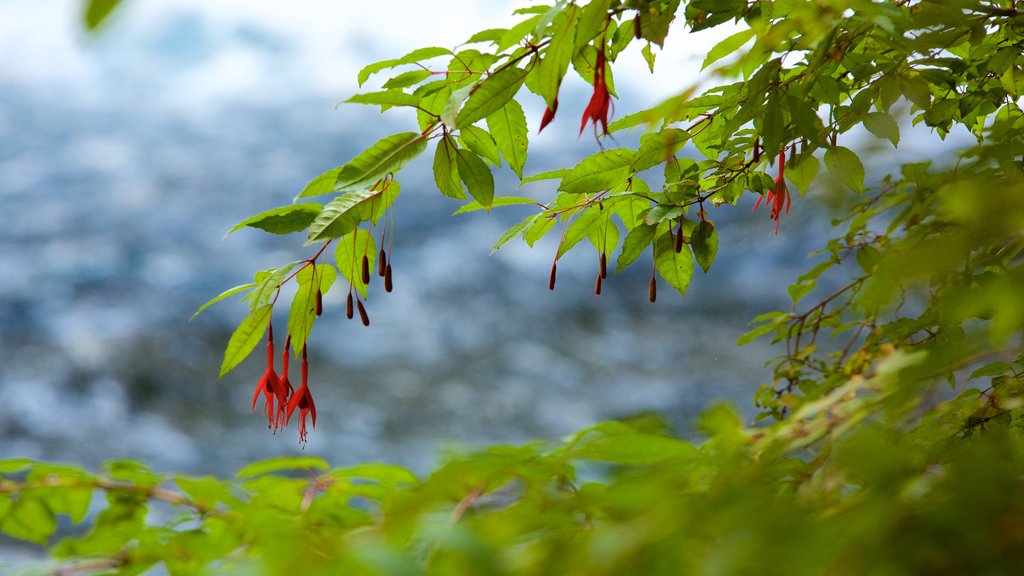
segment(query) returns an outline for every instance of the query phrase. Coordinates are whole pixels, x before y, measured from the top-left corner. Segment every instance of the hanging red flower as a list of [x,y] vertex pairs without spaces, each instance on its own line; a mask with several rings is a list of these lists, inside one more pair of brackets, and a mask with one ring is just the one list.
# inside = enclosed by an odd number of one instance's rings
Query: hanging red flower
[[608,136],[608,117],[611,100],[607,85],[606,72],[606,59],[603,42],[601,42],[597,54],[594,70],[594,88],[592,96],[583,114],[581,121],[580,136],[589,120],[593,123],[596,136],[598,123],[601,124],[603,134]]
[[311,393],[308,387],[308,368],[305,344],[302,351],[301,372],[301,383],[299,388],[291,397],[287,405],[287,409],[285,421],[285,426],[289,422],[292,415],[297,408],[299,411],[299,415],[301,420],[299,433],[300,437],[300,442],[305,443],[308,435],[307,431],[306,418],[309,414],[312,418],[312,426],[315,430],[316,420],[316,407]]
[[778,162],[779,167],[778,174],[774,180],[774,190],[770,192],[765,196],[759,196],[755,204],[753,209],[756,210],[762,199],[766,199],[766,205],[770,205],[771,209],[770,214],[770,218],[776,222],[775,231],[776,236],[778,233],[780,218],[783,208],[788,215],[791,199],[784,179],[785,161],[785,148],[779,151]]
[[281,392],[282,388],[281,382],[274,368],[274,358],[275,354],[272,325],[268,327],[267,352],[267,366],[265,371],[254,390],[251,411],[254,411],[261,392],[265,400],[264,412],[268,418],[268,428],[278,429],[278,410],[275,406],[275,400],[280,405]]

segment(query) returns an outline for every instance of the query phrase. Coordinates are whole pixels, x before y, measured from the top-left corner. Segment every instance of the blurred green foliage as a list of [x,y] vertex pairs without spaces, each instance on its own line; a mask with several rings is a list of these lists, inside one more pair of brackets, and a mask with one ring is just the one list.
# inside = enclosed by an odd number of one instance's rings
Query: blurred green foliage
[[[682,441],[654,416],[600,423],[558,443],[497,447],[453,457],[424,479],[385,463],[337,469],[310,457],[252,463],[233,480],[157,475],[138,462],[111,462],[100,472],[25,460],[0,460],[0,530],[14,538],[49,546],[55,562],[38,567],[41,573],[136,574],[159,565],[172,574],[226,573],[379,574],[1018,574],[1024,554],[1024,353],[1024,113],[1019,106],[1024,76],[1024,15],[1013,0],[832,1],[592,0],[522,8],[520,25],[478,33],[471,42],[494,50],[428,48],[365,68],[359,80],[393,69],[382,91],[358,95],[352,103],[418,108],[418,131],[384,138],[351,161],[313,180],[299,196],[337,193],[330,212],[316,204],[270,211],[241,223],[276,233],[307,232],[312,242],[342,241],[382,215],[361,201],[389,189],[395,172],[437,140],[433,169],[440,192],[471,201],[461,211],[532,201],[497,197],[478,167],[505,162],[520,175],[528,148],[518,93],[523,87],[543,98],[554,117],[561,78],[571,69],[596,86],[588,115],[599,110],[616,56],[636,40],[652,65],[665,38],[734,21],[741,29],[707,51],[706,75],[724,82],[699,94],[690,87],[656,107],[611,122],[609,131],[646,126],[638,149],[603,150],[574,166],[523,179],[559,181],[557,195],[498,242],[521,236],[530,244],[562,222],[562,252],[587,244],[629,266],[650,247],[652,268],[681,293],[699,265],[707,271],[728,232],[709,223],[714,207],[764,194],[777,224],[791,198],[786,181],[800,191],[827,184],[821,165],[830,173],[842,210],[816,264],[789,287],[793,308],[761,315],[740,344],[768,336],[785,351],[770,363],[773,379],[755,394],[762,416],[749,426],[728,406],[710,407],[697,422],[702,441]],[[940,138],[957,129],[976,138],[951,161],[909,163],[884,176],[845,134],[858,127],[894,148],[902,141],[899,109]],[[252,311],[264,313],[293,262],[223,296],[249,290]],[[58,515],[88,527],[72,535],[60,533]],[[450,56],[436,76],[414,63]],[[676,156],[687,142],[704,157],[699,160]],[[644,182],[652,168],[662,176],[661,187]],[[593,69],[601,52],[610,68],[599,74]]]

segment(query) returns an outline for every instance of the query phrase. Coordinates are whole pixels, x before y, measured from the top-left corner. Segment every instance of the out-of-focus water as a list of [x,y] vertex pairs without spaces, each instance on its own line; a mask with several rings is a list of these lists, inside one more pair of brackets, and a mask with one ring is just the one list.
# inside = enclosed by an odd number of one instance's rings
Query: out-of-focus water
[[[252,213],[288,202],[312,176],[345,161],[379,136],[409,128],[365,108],[333,106],[352,90],[353,64],[395,55],[381,39],[363,29],[357,38],[302,40],[267,17],[232,18],[228,9],[207,13],[205,3],[185,2],[173,9],[132,4],[103,38],[82,40],[66,2],[11,2],[0,9],[8,29],[57,21],[50,43],[15,33],[0,67],[0,409],[0,458],[18,456],[69,461],[91,466],[109,458],[142,458],[158,469],[229,474],[250,459],[299,452],[296,430],[271,435],[262,416],[248,414],[252,389],[261,372],[262,347],[230,376],[217,380],[220,355],[245,306],[231,300],[188,322],[199,304],[228,287],[248,281],[254,271],[308,256],[301,237],[278,238],[247,229],[223,239],[225,230]],[[598,257],[583,247],[560,262],[557,291],[545,289],[554,243],[544,241],[532,250],[516,242],[489,256],[491,243],[527,212],[520,207],[449,218],[456,205],[435,192],[428,157],[402,172],[394,251],[395,293],[375,289],[369,300],[370,329],[344,319],[341,282],[325,299],[326,313],[314,329],[310,351],[311,381],[320,415],[305,452],[324,456],[336,464],[379,459],[427,470],[441,447],[559,437],[587,424],[644,410],[661,411],[685,432],[691,417],[714,400],[733,399],[750,412],[750,393],[769,376],[761,365],[773,352],[761,344],[738,349],[733,345],[753,314],[785,305],[785,282],[806,265],[807,246],[823,227],[809,224],[810,207],[798,199],[776,238],[766,212],[750,213],[748,205],[713,210],[722,237],[720,256],[707,276],[699,271],[685,300],[661,284],[657,305],[647,303],[648,260],[608,279],[601,297],[591,294]],[[595,142],[570,135],[578,111],[563,97],[563,116],[537,140],[526,170],[531,174],[593,153]],[[642,107],[644,89],[620,83],[620,114]],[[308,52],[319,47],[349,76],[342,82]],[[500,176],[498,195],[516,194],[514,181]],[[66,20],[44,18],[47,5]],[[331,28],[320,21],[316,35]]]

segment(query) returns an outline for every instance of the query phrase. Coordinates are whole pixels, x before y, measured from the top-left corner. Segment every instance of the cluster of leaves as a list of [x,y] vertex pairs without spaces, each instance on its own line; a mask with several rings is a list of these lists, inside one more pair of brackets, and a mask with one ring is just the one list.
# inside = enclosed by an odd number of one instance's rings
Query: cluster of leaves
[[[729,407],[711,408],[697,423],[708,438],[698,445],[677,439],[654,416],[607,422],[582,430],[559,445],[495,446],[475,454],[453,458],[422,480],[402,468],[378,463],[335,469],[316,457],[285,458],[249,464],[232,480],[157,475],[135,462],[111,462],[98,476],[72,467],[17,461],[0,461],[2,531],[27,541],[46,542],[56,529],[55,513],[92,521],[88,533],[63,538],[52,547],[54,562],[39,566],[39,572],[136,574],[160,564],[172,574],[226,573],[381,574],[807,574],[1017,573],[1024,536],[1019,521],[1024,511],[1024,438],[1019,411],[989,420],[985,428],[963,429],[964,416],[983,406],[976,395],[951,402],[919,419],[920,396],[905,393],[907,378],[926,355],[894,352],[882,360],[876,378],[856,380],[778,423],[749,429]],[[1024,382],[1024,358],[1017,359],[1010,377],[1018,390]],[[90,508],[96,494],[105,496],[104,504]]]
[[[815,182],[822,162],[838,184],[839,234],[821,249],[822,261],[788,287],[794,308],[762,315],[740,344],[765,336],[786,344],[785,354],[773,361],[774,379],[755,396],[764,418],[750,428],[728,407],[711,408],[698,422],[707,439],[693,444],[674,437],[655,418],[597,424],[556,445],[499,446],[450,460],[424,479],[384,464],[334,470],[318,459],[300,458],[251,464],[234,481],[159,476],[134,463],[112,463],[102,474],[28,461],[0,462],[0,530],[16,538],[45,543],[56,531],[55,513],[90,522],[87,533],[63,538],[52,549],[68,571],[134,574],[160,562],[175,575],[208,571],[336,573],[654,574],[753,573],[1016,573],[1024,537],[1018,521],[1024,511],[1024,341],[1024,111],[1019,107],[1024,71],[1024,10],[1012,0],[831,1],[564,0],[521,10],[518,25],[478,33],[458,51],[432,47],[366,67],[358,80],[392,70],[379,91],[355,95],[352,103],[416,109],[417,130],[385,137],[346,164],[315,178],[298,196],[336,195],[325,204],[305,202],[271,210],[239,224],[278,233],[303,232],[319,252],[308,259],[258,274],[255,281],[215,298],[246,292],[252,311],[229,345],[225,371],[238,364],[258,343],[282,284],[291,277],[337,277],[316,260],[337,241],[336,268],[364,298],[366,283],[355,262],[374,238],[360,226],[375,224],[397,197],[396,171],[432,146],[435,184],[448,197],[470,200],[459,212],[527,202],[540,208],[500,238],[497,248],[520,235],[529,245],[563,223],[555,260],[587,239],[599,255],[598,288],[610,255],[622,270],[650,249],[655,273],[683,293],[697,264],[708,271],[720,240],[710,212],[753,194],[774,200],[773,219],[789,199],[787,181],[804,193]],[[644,126],[638,147],[601,150],[570,168],[524,177],[529,136],[519,94],[523,87],[544,100],[546,122],[557,122],[559,88],[570,66],[595,89],[582,121],[605,125],[616,57],[637,39],[652,69],[657,49],[679,27],[678,12],[692,31],[732,22],[740,29],[707,52],[705,73],[724,82],[699,94],[692,87],[652,108],[606,124],[608,133]],[[862,128],[895,148],[901,141],[900,109],[941,137],[960,129],[978,141],[960,151],[957,163],[908,163],[889,175],[866,181],[864,161],[851,147],[849,131]],[[558,181],[553,201],[496,196],[491,170],[507,164],[523,181]],[[292,337],[308,338],[313,319],[308,295],[288,319]],[[840,285],[811,304],[820,284]],[[105,493],[107,505],[90,509],[95,493]]]

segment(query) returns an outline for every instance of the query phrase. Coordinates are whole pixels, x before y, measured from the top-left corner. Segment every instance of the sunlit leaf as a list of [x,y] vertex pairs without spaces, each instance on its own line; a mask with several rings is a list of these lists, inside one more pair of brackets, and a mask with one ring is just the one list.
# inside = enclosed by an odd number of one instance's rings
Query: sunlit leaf
[[609,189],[626,181],[631,174],[630,167],[635,157],[635,153],[628,149],[622,148],[598,152],[580,162],[562,179],[558,190],[569,193],[584,193],[597,192]]
[[248,356],[264,336],[271,319],[273,304],[266,304],[255,309],[246,317],[236,329],[229,340],[220,369],[220,378],[229,372]]
[[247,283],[245,284],[236,286],[225,291],[211,299],[197,309],[190,319],[193,319],[206,309],[214,304],[234,295],[252,289],[256,287],[256,283]]
[[229,230],[228,234],[248,226],[266,231],[275,234],[287,234],[296,232],[306,229],[324,207],[320,204],[313,202],[298,204],[294,204],[272,209],[261,213],[242,221]]
[[504,106],[485,117],[488,129],[504,159],[522,180],[522,171],[527,158],[528,138],[527,140],[528,129],[525,114],[517,101],[511,99]]
[[450,50],[443,48],[435,47],[419,48],[411,52],[400,58],[381,61],[367,66],[360,70],[357,76],[357,79],[360,86],[374,73],[390,68],[401,65],[414,63],[440,56],[453,54]]
[[[458,126],[466,126],[485,118],[506,106],[520,89],[528,71],[514,66],[509,66],[490,76],[478,85],[467,100],[458,115],[456,121]],[[498,138],[493,127],[489,130]]]
[[[293,353],[298,357],[307,341],[317,317],[316,312],[316,303],[319,297],[326,295],[334,283],[337,275],[336,269],[331,264],[319,264],[314,267],[306,266],[299,271],[296,276],[297,288],[290,307],[288,323],[288,332],[291,338],[291,345]],[[372,268],[376,258],[375,245],[369,248],[370,266]],[[346,244],[344,237],[338,246],[339,251],[342,245]],[[363,286],[363,295],[365,298],[365,286]],[[343,260],[337,260],[340,264]]]
[[334,190],[340,192],[356,190],[370,186],[388,174],[396,172],[408,162],[423,152],[427,145],[426,138],[421,134],[413,132],[406,132],[385,137],[367,149],[339,170]]

